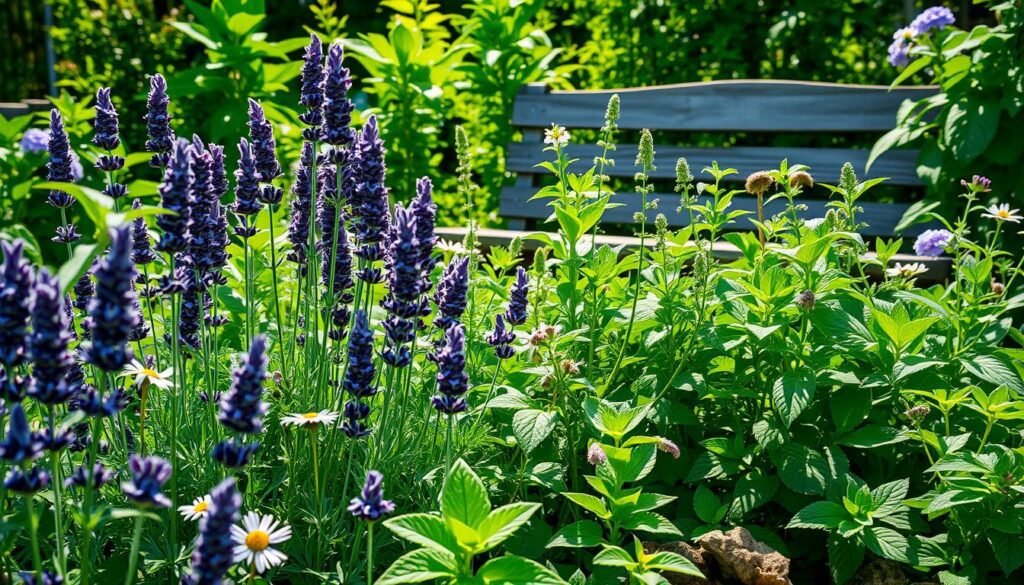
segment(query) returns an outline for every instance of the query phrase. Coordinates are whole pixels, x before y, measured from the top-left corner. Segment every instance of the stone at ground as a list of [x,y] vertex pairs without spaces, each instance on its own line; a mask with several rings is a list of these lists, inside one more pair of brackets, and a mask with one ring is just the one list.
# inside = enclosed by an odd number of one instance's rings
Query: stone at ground
[[722,576],[735,578],[744,585],[791,585],[789,578],[789,559],[768,546],[755,540],[747,530],[741,527],[736,527],[727,532],[717,531],[709,532],[698,539],[701,548],[715,558]]

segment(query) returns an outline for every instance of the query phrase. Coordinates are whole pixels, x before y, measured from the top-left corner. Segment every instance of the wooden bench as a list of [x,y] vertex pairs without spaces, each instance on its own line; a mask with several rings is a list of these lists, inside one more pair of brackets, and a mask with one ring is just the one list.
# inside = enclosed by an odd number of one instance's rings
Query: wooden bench
[[[609,98],[618,93],[621,102],[620,137],[647,128],[655,132],[656,168],[651,177],[667,184],[674,180],[675,160],[685,156],[697,181],[711,181],[702,169],[717,160],[722,168],[732,167],[740,171],[730,179],[741,181],[754,171],[776,168],[782,160],[809,166],[817,181],[836,184],[843,163],[852,162],[860,178],[888,177],[886,184],[904,188],[921,188],[916,172],[917,150],[891,150],[875,161],[868,173],[865,168],[870,148],[757,146],[733,145],[713,148],[686,146],[686,133],[710,132],[736,138],[768,135],[817,135],[864,136],[866,145],[894,127],[898,109],[905,100],[916,100],[935,94],[935,88],[869,86],[795,81],[737,80],[625,89],[552,91],[544,85],[523,86],[514,104],[512,123],[523,132],[523,140],[508,145],[506,168],[517,175],[514,184],[501,190],[498,216],[506,220],[509,230],[481,229],[480,243],[493,245],[506,242],[523,230],[553,229],[542,222],[552,213],[545,200],[530,201],[548,172],[535,166],[552,155],[543,151],[543,130],[555,123],[571,130],[600,130]],[[863,235],[890,237],[910,203],[886,203],[863,201],[861,218],[869,224]],[[640,196],[629,189],[619,189],[613,200],[624,205],[607,211],[602,224],[633,224],[633,215],[640,210]],[[605,168],[606,175],[629,183],[635,173],[636,143],[619,144],[612,154],[617,164]],[[664,202],[657,210],[648,211],[650,222],[657,213],[664,213],[671,227],[687,226],[687,214],[676,212],[678,195],[664,192],[650,195]],[[579,159],[572,170],[583,172],[602,151],[594,144],[573,142],[566,149],[571,158]],[[806,206],[805,219],[824,216],[829,192],[818,187],[800,198]],[[733,208],[755,211],[755,198],[740,194],[733,199]],[[948,270],[948,261],[929,261],[930,277],[942,278]],[[627,238],[607,236],[608,242],[628,246],[639,243]],[[766,215],[780,212],[785,203],[779,200],[765,207]],[[445,228],[440,236],[455,240],[465,231]],[[913,237],[925,228],[917,224],[900,234]],[[731,227],[742,230],[753,229],[751,224],[741,219]],[[925,261],[913,256],[901,255],[900,262]],[[666,142],[665,135],[680,138]]]
[[49,100],[43,99],[25,99],[19,102],[0,102],[0,115],[9,120],[9,119],[38,111],[49,110],[52,106]]

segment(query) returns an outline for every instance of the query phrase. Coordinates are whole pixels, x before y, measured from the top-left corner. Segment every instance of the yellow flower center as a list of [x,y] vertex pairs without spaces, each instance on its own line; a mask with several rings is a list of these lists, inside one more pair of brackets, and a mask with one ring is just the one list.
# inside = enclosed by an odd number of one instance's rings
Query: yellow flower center
[[1006,218],[1010,217],[1010,214],[1008,210],[1002,209],[1000,209],[996,211],[996,215],[1001,218]]
[[308,412],[304,414],[303,413],[303,418],[308,420],[317,418],[320,414],[316,412]]
[[142,368],[141,373],[150,378],[155,378],[159,379],[160,377],[159,373],[153,369],[147,368]]
[[913,38],[913,34],[911,30],[908,30],[904,31],[903,35],[905,39],[911,39]]
[[194,506],[194,512],[199,513],[207,511],[208,507],[208,503],[204,501],[201,501]]
[[253,530],[248,533],[245,540],[245,544],[251,551],[262,551],[269,547],[269,535],[265,531],[259,530]]

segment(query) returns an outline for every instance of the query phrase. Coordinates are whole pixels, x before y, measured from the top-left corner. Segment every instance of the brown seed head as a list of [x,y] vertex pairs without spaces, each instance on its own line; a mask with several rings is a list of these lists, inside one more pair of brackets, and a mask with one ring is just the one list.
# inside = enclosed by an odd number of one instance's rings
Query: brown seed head
[[749,175],[747,179],[746,178],[745,188],[747,192],[756,195],[763,195],[771,186],[774,182],[774,180],[768,171],[759,171]]

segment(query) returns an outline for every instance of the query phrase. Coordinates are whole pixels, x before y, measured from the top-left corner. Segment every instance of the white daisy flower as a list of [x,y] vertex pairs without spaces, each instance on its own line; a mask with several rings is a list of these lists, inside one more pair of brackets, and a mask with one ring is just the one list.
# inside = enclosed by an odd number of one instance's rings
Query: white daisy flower
[[910,278],[927,272],[927,267],[922,263],[914,263],[904,264],[897,262],[894,266],[887,269],[885,274],[890,277],[901,277]]
[[255,567],[257,573],[262,574],[268,569],[282,564],[287,560],[287,556],[271,546],[285,542],[291,537],[291,528],[286,524],[282,524],[271,515],[262,516],[254,512],[248,512],[242,519],[242,526],[233,525],[231,529],[233,539],[235,543],[234,552],[234,559],[236,563],[244,561],[246,565]]
[[565,147],[569,142],[571,137],[569,132],[564,127],[553,124],[550,129],[545,130],[545,136],[544,143],[558,147]]
[[[436,243],[436,248],[444,254],[461,255],[468,255],[470,252],[461,241],[451,241],[443,239],[439,239]],[[471,253],[478,255],[481,253],[475,249]]]
[[339,414],[328,410],[322,410],[318,412],[294,413],[284,416],[281,420],[282,425],[290,426],[318,426],[322,424],[332,424],[339,418]]
[[196,520],[207,515],[211,498],[208,494],[193,500],[192,504],[180,506],[178,508],[179,513],[183,516],[186,521]]
[[992,205],[986,209],[986,213],[982,213],[982,217],[990,218],[999,221],[1006,221],[1014,223],[1020,223],[1024,216],[1018,215],[1019,209],[1012,209],[1011,211],[1009,204],[1004,203],[999,205]]
[[137,360],[133,360],[130,364],[126,366],[122,372],[121,376],[126,377],[134,377],[134,381],[136,385],[141,386],[147,382],[151,385],[161,389],[170,389],[173,385],[172,379],[173,373],[173,368],[168,368],[162,371],[158,371],[145,365],[141,362]]

